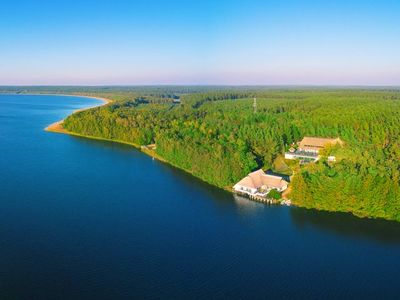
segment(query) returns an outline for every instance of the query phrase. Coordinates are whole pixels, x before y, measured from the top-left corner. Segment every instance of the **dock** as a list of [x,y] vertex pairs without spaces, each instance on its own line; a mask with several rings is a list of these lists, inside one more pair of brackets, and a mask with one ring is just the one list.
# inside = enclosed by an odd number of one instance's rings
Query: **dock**
[[247,193],[243,193],[236,191],[234,191],[234,193],[247,198],[253,201],[260,202],[268,204],[280,204],[280,201],[271,198],[267,198],[264,194],[259,194],[251,195]]

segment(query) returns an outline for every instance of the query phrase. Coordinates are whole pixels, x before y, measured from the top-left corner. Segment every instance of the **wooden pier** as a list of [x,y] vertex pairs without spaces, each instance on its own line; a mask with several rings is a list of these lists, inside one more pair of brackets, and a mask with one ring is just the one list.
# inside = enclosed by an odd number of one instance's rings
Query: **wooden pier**
[[277,200],[265,197],[266,196],[256,195],[250,195],[246,193],[243,193],[235,191],[233,192],[239,195],[247,198],[253,201],[262,202],[262,203],[271,204],[279,204],[281,203]]

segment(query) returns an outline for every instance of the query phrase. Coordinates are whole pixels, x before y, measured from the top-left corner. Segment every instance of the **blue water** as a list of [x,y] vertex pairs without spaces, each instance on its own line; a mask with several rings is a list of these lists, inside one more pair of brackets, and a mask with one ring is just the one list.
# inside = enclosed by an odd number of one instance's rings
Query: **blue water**
[[1,95],[0,103],[0,299],[244,299],[289,298],[303,299],[358,298],[397,298],[400,270],[400,225],[393,222],[359,219],[349,215],[328,213],[276,206],[268,206],[242,199],[208,185],[168,165],[158,162],[128,146],[67,136],[43,131],[47,125],[64,117],[77,108],[99,104],[97,100],[76,97]]

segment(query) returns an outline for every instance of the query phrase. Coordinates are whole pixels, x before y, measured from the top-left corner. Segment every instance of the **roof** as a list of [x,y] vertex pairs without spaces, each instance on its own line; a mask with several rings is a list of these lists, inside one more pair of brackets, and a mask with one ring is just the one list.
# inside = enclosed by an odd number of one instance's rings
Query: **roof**
[[265,174],[265,172],[261,169],[251,173],[236,184],[237,185],[244,186],[250,188],[256,189],[262,187],[262,186],[266,186],[269,188],[281,188],[288,184],[282,177],[273,175]]
[[237,185],[238,185],[254,189],[258,189],[257,188],[256,184],[255,184],[250,176],[247,176],[245,177],[236,184]]
[[320,150],[329,144],[333,144],[340,143],[341,145],[342,141],[338,138],[329,138],[309,137],[304,137],[302,141],[299,144],[299,148],[304,149]]

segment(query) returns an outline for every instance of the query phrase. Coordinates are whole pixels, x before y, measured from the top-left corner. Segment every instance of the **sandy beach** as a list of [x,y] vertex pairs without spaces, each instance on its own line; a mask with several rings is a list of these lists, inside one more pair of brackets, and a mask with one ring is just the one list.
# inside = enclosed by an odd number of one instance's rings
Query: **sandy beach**
[[[107,98],[91,96],[83,95],[76,95],[56,94],[51,94],[55,96],[81,97],[86,98],[97,99],[103,102],[103,104],[88,107],[75,110],[75,111],[72,112],[75,113],[89,109],[106,105],[114,101],[112,100]],[[67,134],[74,134],[63,127],[64,118],[63,120],[58,121],[51,124],[45,128],[45,131]]]
[[[58,121],[51,124],[45,128],[45,131],[66,134],[81,137],[98,140],[103,140],[113,142],[130,145],[136,148],[146,154],[160,161],[168,163],[165,159],[161,157],[153,150],[148,149],[144,149],[139,145],[132,143],[124,141],[91,136],[79,134],[79,133],[72,132],[64,128],[63,125],[64,119]],[[91,96],[81,95],[52,94],[58,96],[82,97],[96,99],[100,100],[104,102],[103,104],[87,107],[76,110],[72,112],[75,113],[86,110],[106,105],[115,101],[107,98]],[[45,94],[48,95],[50,94]]]

